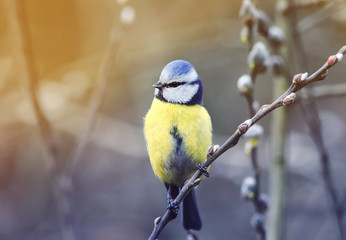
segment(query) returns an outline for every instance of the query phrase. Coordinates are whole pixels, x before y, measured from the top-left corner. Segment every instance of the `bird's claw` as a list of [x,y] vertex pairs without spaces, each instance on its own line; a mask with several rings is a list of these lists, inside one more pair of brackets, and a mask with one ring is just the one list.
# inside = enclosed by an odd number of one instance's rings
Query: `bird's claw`
[[173,200],[175,199],[168,199],[167,202],[167,209],[176,216],[178,214],[179,210],[179,205],[177,205],[175,201]]
[[204,176],[209,177],[210,175],[208,171],[206,165],[205,167],[204,163],[199,163],[198,166],[198,168]]

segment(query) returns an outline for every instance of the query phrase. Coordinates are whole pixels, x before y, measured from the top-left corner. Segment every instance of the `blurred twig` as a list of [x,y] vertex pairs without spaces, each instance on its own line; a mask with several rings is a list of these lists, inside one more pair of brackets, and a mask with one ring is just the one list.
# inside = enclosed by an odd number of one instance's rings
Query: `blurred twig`
[[[303,19],[298,22],[296,26],[298,34],[299,33],[305,33],[305,32],[331,16],[341,9],[346,7],[345,3],[341,3],[341,1],[328,1],[324,7],[309,15]],[[294,12],[294,11],[295,10],[291,11]]]
[[[329,196],[331,209],[336,221],[340,236],[340,239],[345,239],[345,232],[342,221],[343,208],[339,206],[337,194],[333,181],[330,170],[330,159],[322,134],[322,126],[316,105],[312,98],[309,89],[304,90],[305,99],[299,102],[303,110],[306,119],[308,124],[307,125],[310,131],[310,135],[316,146],[319,153],[320,162],[322,170],[322,178],[324,182],[325,189]],[[297,65],[300,69],[298,70],[307,69],[307,63],[304,49],[302,41],[301,34],[299,34],[299,26],[295,23],[298,21],[297,12],[293,11],[290,16],[292,22],[291,27],[293,34],[293,42],[295,46],[295,53],[297,57]],[[325,12],[330,8],[326,7],[332,7],[335,1],[331,1],[325,8]],[[316,21],[316,16],[311,18]],[[327,17],[329,15],[325,13]]]
[[[247,120],[242,123],[228,140],[224,144],[219,147],[213,146],[208,149],[208,154],[206,160],[200,164],[198,169],[190,179],[186,182],[178,195],[172,204],[178,206],[190,191],[199,184],[201,180],[200,178],[205,172],[208,167],[219,157],[225,152],[237,144],[241,136],[247,132],[247,130],[261,119],[277,108],[291,104],[294,100],[296,92],[310,83],[324,79],[326,75],[327,70],[333,66],[338,62],[338,58],[346,54],[346,46],[343,46],[338,52],[337,54],[329,57],[327,62],[315,72],[308,77],[302,74],[298,74],[294,77],[292,82],[288,89],[270,105],[263,106],[252,118]],[[173,220],[171,211],[167,210],[163,216],[155,219],[153,231],[148,240],[153,240],[157,239],[160,233],[169,221]]]
[[311,95],[315,98],[322,98],[333,97],[346,96],[346,84],[344,83],[340,83],[340,84],[315,86],[311,90]]
[[64,174],[67,179],[71,179],[78,165],[82,158],[82,153],[87,143],[88,143],[89,137],[95,125],[97,119],[98,113],[104,98],[110,73],[111,68],[114,64],[118,49],[120,45],[123,33],[123,26],[121,23],[120,28],[116,21],[115,21],[111,30],[108,46],[102,59],[96,80],[97,84],[94,90],[91,98],[89,102],[88,113],[87,117],[83,126],[79,137],[77,141],[77,146],[73,154],[71,161]]
[[62,188],[57,168],[58,158],[58,145],[50,123],[46,117],[41,107],[37,97],[38,77],[34,54],[32,48],[31,40],[26,12],[24,6],[24,2],[20,0],[5,0],[8,12],[9,22],[11,26],[12,33],[14,36],[19,62],[24,65],[25,72],[24,76],[26,80],[31,103],[34,109],[40,134],[42,141],[46,148],[48,153],[48,174],[50,178],[50,182],[52,191],[55,201],[63,235],[62,239],[67,240],[74,240],[76,238],[73,226],[73,220],[70,208]]
[[66,199],[69,206],[73,205],[72,197],[73,193],[73,177],[78,165],[82,159],[83,150],[84,150],[89,140],[90,135],[94,128],[98,116],[98,112],[100,108],[104,98],[107,86],[111,68],[113,65],[116,57],[117,51],[121,42],[123,30],[123,25],[121,24],[119,29],[119,26],[115,20],[110,33],[108,46],[106,49],[105,54],[101,61],[99,71],[96,80],[97,83],[92,94],[92,96],[89,102],[88,113],[87,117],[82,127],[81,132],[77,141],[77,145],[74,151],[70,162],[68,162],[66,167],[63,173],[61,178],[63,183],[64,183],[66,195]]
[[[242,196],[247,200],[251,200],[255,208],[256,213],[252,216],[251,223],[256,232],[257,238],[259,240],[264,240],[266,237],[266,231],[264,221],[261,221],[265,212],[267,207],[260,203],[260,181],[261,171],[258,162],[258,137],[262,134],[263,130],[261,126],[256,126],[259,128],[253,131],[253,134],[248,134],[246,145],[246,151],[250,156],[255,182],[252,187],[248,187],[246,179],[243,182],[242,189],[253,188],[250,192],[253,193],[253,196]],[[244,24],[243,29],[247,28],[247,35],[246,37],[249,51],[248,62],[250,58],[250,75],[244,75],[238,79],[238,84],[237,84],[241,94],[246,98],[249,111],[249,117],[252,118],[256,114],[256,110],[254,106],[254,87],[258,74],[265,71],[259,71],[258,65],[256,68],[256,62],[262,69],[266,64],[265,48],[260,52],[254,53],[255,49],[254,48],[254,19],[250,17],[244,19]],[[240,11],[239,16],[244,17],[246,10],[245,1]],[[241,82],[248,78],[249,78],[250,82],[246,84]],[[258,45],[255,45],[258,50]],[[255,8],[251,9],[255,11]]]

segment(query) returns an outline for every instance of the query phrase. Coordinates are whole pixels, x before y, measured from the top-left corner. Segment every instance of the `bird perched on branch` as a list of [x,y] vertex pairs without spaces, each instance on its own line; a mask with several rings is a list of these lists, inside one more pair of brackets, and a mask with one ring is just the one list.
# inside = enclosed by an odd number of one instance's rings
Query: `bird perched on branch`
[[[207,148],[211,145],[212,137],[212,129],[210,116],[207,111],[202,105],[203,90],[202,83],[195,69],[189,62],[182,60],[175,60],[166,65],[161,74],[158,82],[153,85],[155,89],[155,96],[150,109],[147,114],[144,121],[144,132],[151,165],[156,176],[163,181],[167,189],[167,208],[176,216],[180,206],[174,206],[173,201],[179,193],[181,188],[197,169],[199,164],[205,160],[207,153]],[[192,229],[196,230],[200,230],[202,225],[197,206],[196,197],[193,189],[186,197],[182,203],[183,213],[182,219],[184,228],[188,230]]]

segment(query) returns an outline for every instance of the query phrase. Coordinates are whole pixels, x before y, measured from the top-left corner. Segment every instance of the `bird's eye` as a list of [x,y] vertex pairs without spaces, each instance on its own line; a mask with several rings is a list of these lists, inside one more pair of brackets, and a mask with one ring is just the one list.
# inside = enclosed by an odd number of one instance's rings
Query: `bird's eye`
[[174,88],[184,84],[183,82],[173,82],[168,84],[167,83],[166,87],[170,87]]

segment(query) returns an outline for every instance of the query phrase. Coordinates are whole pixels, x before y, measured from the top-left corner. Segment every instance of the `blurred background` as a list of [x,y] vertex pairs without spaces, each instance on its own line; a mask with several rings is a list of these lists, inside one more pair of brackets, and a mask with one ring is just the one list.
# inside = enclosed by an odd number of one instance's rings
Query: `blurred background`
[[[145,239],[151,234],[154,219],[164,213],[166,206],[166,191],[163,184],[153,174],[147,154],[142,130],[143,120],[153,98],[153,84],[157,81],[163,67],[174,59],[186,59],[194,65],[204,85],[204,104],[212,117],[214,132],[213,143],[221,145],[249,115],[245,99],[237,93],[237,78],[248,71],[247,60],[247,46],[240,41],[241,20],[238,15],[242,1],[179,0],[175,1],[145,0],[138,1],[92,0],[25,0],[23,8],[26,14],[38,78],[37,95],[44,113],[50,122],[59,147],[59,168],[63,168],[71,159],[87,116],[87,111],[102,58],[106,54],[111,28],[123,28],[119,44],[95,127],[74,174],[73,208],[77,236],[84,240]],[[14,58],[18,38],[11,33],[9,12],[5,3],[0,0],[0,224],[0,240],[56,240],[62,238],[56,207],[50,184],[47,159],[49,154],[42,140],[28,92],[28,86],[24,76],[25,69]],[[338,234],[323,185],[317,150],[310,137],[299,107],[294,105],[288,108],[287,144],[285,151],[288,167],[283,239],[338,239]],[[203,227],[199,234],[200,239],[255,239],[256,235],[249,223],[254,210],[252,204],[243,201],[240,196],[240,184],[246,176],[252,175],[251,163],[244,151],[244,142],[240,141],[238,145],[218,159],[211,168],[211,177],[200,184],[197,191]],[[345,110],[346,94],[315,99],[322,122],[324,139],[331,158],[331,169],[340,198],[346,202],[346,147]],[[336,1],[339,6],[319,23],[303,32],[303,44],[306,54],[307,71],[311,73],[322,65],[330,54],[335,54],[346,41],[346,12],[343,1]],[[268,166],[271,154],[269,132],[271,120],[270,115],[260,121],[265,130],[259,146],[259,162],[262,169],[262,192],[268,192]],[[256,98],[261,105],[272,102],[272,74],[260,75],[256,83]],[[345,83],[345,61],[331,69],[327,79],[313,85],[319,86]],[[160,239],[184,239],[186,235],[180,223],[180,219],[176,219],[163,230]],[[275,12],[275,0],[259,0],[257,5],[274,20]],[[301,10],[300,19],[326,6],[323,3]],[[134,18],[130,25],[120,19],[125,7],[128,11],[125,17]]]

